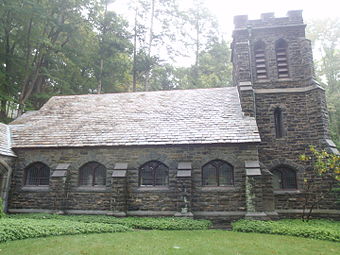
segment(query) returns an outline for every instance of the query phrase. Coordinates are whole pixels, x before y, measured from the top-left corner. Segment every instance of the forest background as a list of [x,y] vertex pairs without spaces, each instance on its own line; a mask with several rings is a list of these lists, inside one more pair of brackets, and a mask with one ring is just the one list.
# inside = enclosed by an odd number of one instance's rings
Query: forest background
[[[51,96],[60,95],[182,89],[232,86],[232,66],[230,60],[230,38],[222,34],[216,18],[205,5],[202,0],[193,0],[191,5],[181,6],[179,0],[126,0],[126,6],[129,11],[129,17],[118,15],[112,5],[115,1],[111,0],[0,0],[0,121],[6,123],[26,111],[39,109]],[[311,39],[314,52],[317,79],[326,91],[330,120],[331,136],[339,147],[340,141],[340,18],[324,18],[307,20],[307,38]]]

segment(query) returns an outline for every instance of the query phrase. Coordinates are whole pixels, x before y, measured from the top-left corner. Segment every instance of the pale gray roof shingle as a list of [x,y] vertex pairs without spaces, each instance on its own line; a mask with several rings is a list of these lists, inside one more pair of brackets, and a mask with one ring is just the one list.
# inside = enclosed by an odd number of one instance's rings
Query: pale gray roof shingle
[[14,152],[11,149],[10,128],[9,130],[9,126],[2,123],[0,123],[0,155],[9,156],[15,156]]
[[57,96],[50,99],[40,110],[18,119],[11,123],[13,146],[17,148],[26,147],[62,147],[144,145],[187,144],[240,143],[259,142],[260,139],[256,123],[254,118],[243,116],[236,87],[223,88],[146,92],[124,93],[93,95]]

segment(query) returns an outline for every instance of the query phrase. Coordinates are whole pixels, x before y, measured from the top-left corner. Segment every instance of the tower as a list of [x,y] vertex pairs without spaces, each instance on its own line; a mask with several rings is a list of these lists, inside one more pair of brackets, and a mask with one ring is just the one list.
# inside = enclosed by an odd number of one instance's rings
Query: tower
[[[264,13],[259,20],[251,20],[245,15],[234,17],[234,26],[232,48],[233,76],[234,85],[238,88],[242,109],[245,115],[256,118],[262,142],[259,146],[259,157],[263,167],[270,171],[273,185],[272,190],[265,193],[275,194],[275,208],[301,208],[298,204],[299,194],[303,184],[303,167],[299,164],[298,157],[308,150],[309,145],[319,146],[337,152],[334,143],[330,140],[328,128],[328,114],[326,105],[324,89],[320,87],[315,79],[311,43],[305,36],[305,26],[301,10],[288,11],[286,17],[276,18],[273,13]],[[295,195],[290,205],[283,204]]]

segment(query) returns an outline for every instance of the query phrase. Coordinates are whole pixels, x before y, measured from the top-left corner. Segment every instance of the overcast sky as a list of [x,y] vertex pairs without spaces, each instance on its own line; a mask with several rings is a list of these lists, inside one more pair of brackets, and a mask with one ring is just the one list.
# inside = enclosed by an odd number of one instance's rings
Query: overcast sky
[[[206,6],[214,16],[216,16],[219,23],[219,29],[222,33],[224,38],[229,39],[231,38],[233,27],[233,17],[237,15],[248,15],[249,19],[259,19],[261,14],[261,13],[274,12],[276,17],[285,17],[288,10],[303,10],[303,17],[308,26],[308,20],[314,19],[332,17],[330,18],[340,17],[340,0],[322,0],[320,1],[312,0],[239,0],[203,0]],[[128,17],[129,13],[127,9],[127,0],[115,0],[115,3],[110,6],[110,9],[114,11],[128,19],[131,24],[133,21],[133,17]],[[179,2],[182,7],[187,7],[191,5],[193,0],[179,0]]]
[[[226,32],[230,35],[233,27],[233,16],[247,14],[250,19],[259,19],[261,13],[270,12],[274,12],[276,17],[285,16],[288,10],[303,10],[303,16],[305,20],[316,18],[335,17],[340,17],[340,0],[323,0],[319,1],[313,0],[239,0],[203,0],[210,11],[218,19],[221,31]],[[116,12],[126,16],[126,0],[116,0],[112,7]],[[192,0],[181,0],[178,2],[182,5],[187,6],[191,5]]]
[[[340,17],[340,1],[332,0],[323,0],[319,1],[313,0],[241,0],[205,0],[206,5],[219,20],[221,31],[230,33],[233,27],[233,16],[247,14],[250,19],[259,19],[261,13],[270,12],[274,12],[276,17],[285,17],[288,10],[303,10],[303,16],[305,20],[316,18],[335,17]],[[191,2],[191,0],[181,0],[184,2]]]

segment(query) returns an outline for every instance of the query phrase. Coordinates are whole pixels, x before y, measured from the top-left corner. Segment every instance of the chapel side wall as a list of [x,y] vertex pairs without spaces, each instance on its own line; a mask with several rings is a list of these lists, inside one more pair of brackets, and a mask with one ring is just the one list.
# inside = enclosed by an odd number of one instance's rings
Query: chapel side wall
[[[184,145],[180,146],[117,147],[113,148],[88,148],[32,149],[17,149],[16,152],[18,156],[14,170],[9,202],[9,209],[34,209],[59,210],[57,198],[51,187],[44,190],[27,189],[24,185],[24,168],[33,162],[40,161],[46,164],[53,170],[60,163],[70,163],[66,188],[67,200],[63,202],[66,210],[76,210],[110,212],[115,208],[115,202],[113,198],[112,179],[111,178],[115,163],[120,162],[128,163],[126,202],[127,211],[161,211],[165,214],[178,211],[179,200],[176,177],[178,162],[192,162],[192,211],[246,211],[244,186],[245,186],[244,160],[258,160],[257,145],[202,145],[196,146]],[[234,176],[235,183],[234,187],[220,187],[216,188],[202,187],[201,167],[208,162],[215,159],[225,160],[234,166]],[[169,166],[169,186],[160,188],[138,187],[138,167],[150,160],[158,160]],[[107,180],[105,188],[95,189],[78,188],[78,170],[81,166],[90,161],[96,161],[104,165],[107,170]]]

